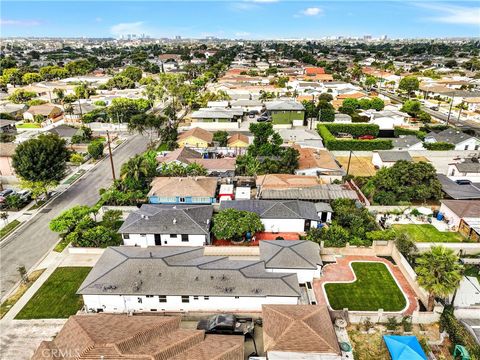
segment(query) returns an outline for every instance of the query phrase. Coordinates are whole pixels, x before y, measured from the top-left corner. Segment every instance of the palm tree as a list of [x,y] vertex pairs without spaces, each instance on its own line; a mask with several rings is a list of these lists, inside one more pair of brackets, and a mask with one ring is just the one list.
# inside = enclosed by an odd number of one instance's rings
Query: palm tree
[[150,160],[140,155],[136,155],[121,166],[121,178],[124,183],[129,183],[133,182],[136,186],[144,186],[148,179],[153,176],[153,172],[155,171],[155,167]]
[[433,246],[429,252],[423,254],[417,261],[417,266],[415,270],[417,274],[417,283],[421,286],[429,293],[427,309],[433,311],[435,297],[445,298],[454,292],[457,288],[462,277],[462,267],[459,263],[459,259],[453,250],[440,246]]

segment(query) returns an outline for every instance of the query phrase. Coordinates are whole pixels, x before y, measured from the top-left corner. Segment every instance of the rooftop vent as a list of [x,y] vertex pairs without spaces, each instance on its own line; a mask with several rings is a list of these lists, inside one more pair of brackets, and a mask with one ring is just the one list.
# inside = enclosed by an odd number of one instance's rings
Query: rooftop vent
[[173,224],[176,224],[177,222],[176,218],[173,219]]

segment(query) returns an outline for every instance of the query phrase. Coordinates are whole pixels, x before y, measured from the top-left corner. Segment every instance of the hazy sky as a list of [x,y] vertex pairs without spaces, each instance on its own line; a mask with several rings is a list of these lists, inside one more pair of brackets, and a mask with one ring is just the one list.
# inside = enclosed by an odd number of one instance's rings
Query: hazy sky
[[391,37],[429,37],[480,36],[480,2],[419,0],[415,2],[395,1],[292,1],[270,0],[208,1],[48,1],[9,1],[1,0],[1,36],[55,36],[118,37],[125,34],[145,34],[154,37],[195,37],[214,36],[224,38],[244,38],[248,39],[271,38],[317,38],[325,36],[362,36],[368,34],[375,36],[387,35]]

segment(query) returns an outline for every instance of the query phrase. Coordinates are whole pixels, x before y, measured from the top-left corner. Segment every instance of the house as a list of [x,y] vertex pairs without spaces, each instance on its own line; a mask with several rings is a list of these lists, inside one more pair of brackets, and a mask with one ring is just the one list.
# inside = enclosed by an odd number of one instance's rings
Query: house
[[438,133],[432,132],[428,133],[425,137],[424,141],[427,143],[444,142],[449,143],[455,145],[455,150],[480,150],[480,140],[455,129],[449,128]]
[[368,117],[371,124],[375,124],[379,126],[380,132],[386,134],[393,135],[394,128],[403,126],[407,124],[410,117],[408,114],[400,111],[388,110],[377,111],[372,109],[368,110],[365,110],[360,113],[360,116],[364,116]]
[[230,184],[222,184],[220,187],[219,194],[218,196],[219,202],[224,201],[234,200],[235,196],[234,195],[234,185]]
[[202,158],[202,154],[190,148],[186,147],[181,147],[174,150],[163,155],[159,155],[156,159],[158,163],[163,163],[168,164],[173,163],[187,165],[193,160]]
[[279,189],[300,188],[311,187],[319,185],[320,183],[319,179],[315,176],[307,176],[287,174],[269,174],[265,175],[258,175],[256,179],[256,186],[258,190],[258,193],[260,193],[264,190],[271,189]]
[[64,139],[68,142],[70,142],[72,137],[83,131],[83,130],[68,125],[62,124],[60,125],[48,130],[49,133],[54,134]]
[[244,360],[244,339],[238,336],[216,335],[206,335],[204,330],[189,329],[181,328],[181,316],[131,316],[116,314],[97,314],[95,315],[75,315],[70,317],[53,340],[43,341],[33,355],[32,360],[66,360],[75,358],[79,360],[94,359],[130,359],[149,360],[153,359],[172,360],[186,360],[190,359],[203,360]]
[[227,146],[231,148],[245,148],[249,146],[249,140],[247,136],[240,133],[236,133],[228,138],[227,142]]
[[[317,186],[302,188],[269,189],[264,189],[258,194],[258,198],[268,200],[292,200],[296,199],[315,203],[320,202],[325,202],[329,203],[334,200],[343,198],[347,199],[358,200],[358,196],[356,192],[350,189],[347,185],[331,184],[322,184]],[[328,212],[325,212],[325,218],[321,221],[329,221]]]
[[243,113],[247,113],[250,111],[256,111],[260,112],[262,109],[263,104],[260,100],[248,99],[237,99],[239,100],[234,100],[230,101],[230,105],[232,109],[242,109]]
[[263,328],[264,350],[269,360],[301,359],[308,360],[341,360],[342,358],[338,340],[332,322],[329,312],[326,305],[263,305],[262,310]]
[[264,261],[266,270],[271,272],[290,273],[296,273],[300,284],[313,283],[313,278],[319,278],[321,273],[321,268],[323,265],[320,255],[320,248],[318,244],[307,240],[269,240],[269,241],[259,241],[260,260]]
[[376,168],[391,167],[398,161],[402,160],[403,161],[407,161],[412,162],[413,160],[408,152],[409,151],[374,151],[372,157],[372,163]]
[[27,106],[23,104],[19,104],[7,103],[8,104],[4,104],[0,105],[0,114],[5,114],[14,118],[17,119],[22,117],[22,115],[27,108]]
[[272,120],[273,125],[276,125],[282,127],[302,126],[304,121],[305,115],[305,111],[304,106],[300,103],[294,101],[288,100],[290,101],[278,101],[266,102],[265,105],[266,111],[268,115]]
[[316,202],[315,205],[316,210],[318,215],[322,222],[323,223],[331,223],[332,216],[333,212],[333,210],[330,204],[325,202]]
[[298,167],[295,171],[296,176],[297,175],[317,176],[321,179],[327,182],[331,182],[335,180],[341,180],[345,173],[343,169],[340,168],[332,154],[327,150],[321,149],[301,148],[296,150],[298,150],[300,154],[298,162]]
[[202,246],[210,243],[210,228],[213,209],[212,205],[155,205],[145,204],[137,211],[130,213],[118,231],[122,236],[124,245],[145,247],[158,245],[179,246]]
[[393,149],[396,150],[423,150],[423,143],[421,139],[414,135],[404,135],[394,139],[392,141]]
[[[453,299],[454,316],[461,321],[465,319],[477,319],[477,328],[480,327],[480,284],[478,278],[474,276],[463,276],[458,288]],[[480,332],[477,331],[477,332],[480,337]]]
[[203,148],[207,148],[213,141],[213,134],[210,132],[201,128],[196,127],[182,133],[178,136],[177,141],[179,147],[188,147]]
[[334,121],[334,123],[352,123],[352,119],[350,115],[346,114],[338,113],[339,114],[335,114]]
[[67,112],[65,112],[64,118],[66,123],[72,123],[77,124],[77,123],[81,124],[82,122],[82,116],[96,109],[97,107],[91,104],[87,103],[83,103],[79,104],[72,104],[72,106],[71,111]]
[[314,204],[309,202],[296,200],[279,201],[271,200],[237,200],[233,201],[228,201],[220,203],[220,210],[231,208],[239,210],[252,212],[258,214],[266,232],[305,232],[316,227],[320,220],[316,211]]
[[200,126],[204,127],[209,125],[204,123],[222,123],[216,125],[218,126],[223,125],[228,126],[230,125],[224,123],[234,123],[233,126],[238,128],[238,124],[237,121],[242,119],[243,114],[243,110],[239,109],[223,108],[216,107],[212,108],[202,108],[198,110],[193,112],[190,116],[195,127],[196,126]]
[[442,190],[446,198],[449,198],[457,200],[480,199],[480,184],[476,183],[458,183],[450,179],[444,174],[437,174],[437,177],[440,182],[442,186]]
[[12,157],[15,153],[17,145],[16,143],[9,142],[0,144],[0,178],[3,183],[9,183],[16,180],[14,167],[13,169]]
[[14,134],[17,132],[16,125],[15,127],[16,121],[14,120],[10,120],[0,119],[0,133],[10,134]]
[[458,162],[451,164],[449,164],[447,172],[447,177],[453,180],[468,180],[472,182],[480,183],[480,163],[478,157],[472,157],[470,158],[465,158]]
[[222,312],[237,311],[260,311],[263,304],[297,304],[300,299],[300,290],[296,274],[267,272],[262,261],[246,260],[231,260],[225,256],[204,256],[204,247],[168,247],[160,246],[144,248],[142,247],[108,247],[76,292],[82,296],[86,309],[91,312],[126,313],[138,312],[167,311],[183,312],[194,311]]
[[217,179],[208,177],[157,177],[152,180],[151,189],[148,195],[149,203],[154,204],[211,204],[216,202],[215,196],[217,187]]
[[441,200],[442,204],[439,211],[443,214],[445,219],[448,221],[449,225],[456,229],[464,236],[472,241],[480,242],[480,200]]
[[324,148],[321,136],[316,131],[303,128],[297,128],[293,129],[279,129],[278,132],[286,144],[295,145],[298,147],[303,148],[322,149]]
[[63,112],[60,107],[58,107],[52,104],[46,103],[46,104],[30,106],[28,110],[23,113],[24,120],[31,122],[41,122],[47,124],[53,123],[61,119]]

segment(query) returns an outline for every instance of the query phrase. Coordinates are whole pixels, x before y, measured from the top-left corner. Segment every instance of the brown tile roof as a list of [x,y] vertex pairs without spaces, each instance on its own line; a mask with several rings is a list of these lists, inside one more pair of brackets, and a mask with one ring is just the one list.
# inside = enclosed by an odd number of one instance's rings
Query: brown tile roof
[[227,144],[230,144],[237,141],[241,141],[247,144],[249,144],[249,140],[247,136],[239,133],[233,135],[228,138]]
[[190,163],[195,163],[199,164],[203,166],[208,170],[235,170],[236,160],[235,158],[219,158],[215,159],[188,159]]
[[257,176],[256,183],[257,187],[261,187],[262,190],[269,189],[277,189],[298,188],[311,187],[319,185],[318,177],[314,176],[292,175],[290,174],[270,174],[264,175]]
[[36,105],[30,106],[27,112],[32,114],[35,115],[39,114],[44,116],[48,116],[53,112],[61,112],[60,108],[54,105],[47,103],[46,104]]
[[314,75],[307,75],[302,78],[307,81],[309,80],[316,81],[333,81],[333,76],[330,74],[318,74]]
[[104,314],[71,316],[62,329],[53,341],[43,341],[31,359],[36,360],[87,359],[115,359],[129,360],[140,359],[151,360],[156,359],[171,360],[189,359],[202,360],[214,359],[223,360],[243,360],[243,338],[217,335],[213,336],[206,336],[202,330],[194,330],[180,329],[180,317],[140,316],[135,316]]
[[184,163],[188,163],[188,159],[195,159],[195,158],[199,159],[203,156],[200,153],[192,149],[185,147],[181,147],[183,148],[178,148],[164,156],[159,156],[156,158],[157,162],[162,163],[168,163],[174,161],[178,161]]
[[306,67],[305,69],[305,73],[306,75],[310,75],[325,74],[325,69],[321,67]]
[[171,197],[175,196],[214,197],[217,186],[217,178],[201,177],[155,177],[151,184],[152,187],[148,195],[149,196]]
[[278,351],[308,353],[324,353],[340,355],[340,350],[337,339],[328,310],[326,305],[263,305],[262,309],[263,321],[264,349],[266,352],[271,351]]
[[182,133],[178,136],[178,140],[182,140],[192,136],[210,143],[213,141],[213,134],[210,132],[201,128],[195,127],[183,133]]
[[333,156],[329,151],[325,150],[317,150],[309,148],[300,148],[296,150],[298,150],[300,154],[298,165],[298,169],[302,170],[306,169],[319,168],[334,170],[340,170],[340,169]]
[[480,217],[480,200],[442,200],[441,202],[457,215],[458,217],[463,218],[476,217]]

